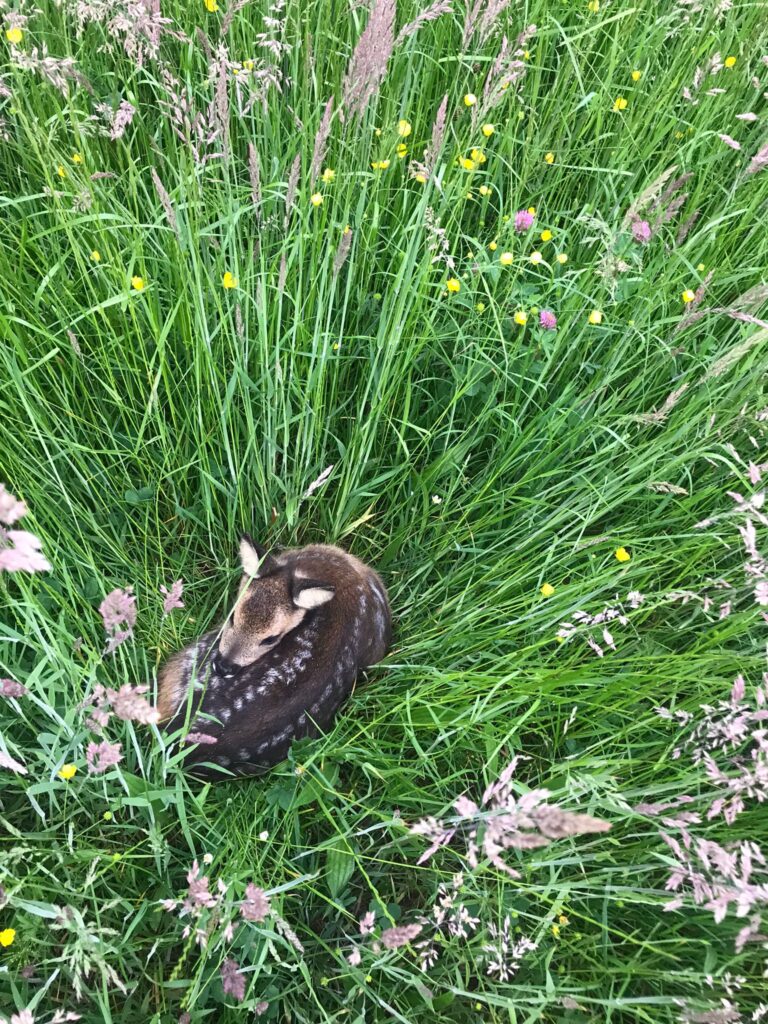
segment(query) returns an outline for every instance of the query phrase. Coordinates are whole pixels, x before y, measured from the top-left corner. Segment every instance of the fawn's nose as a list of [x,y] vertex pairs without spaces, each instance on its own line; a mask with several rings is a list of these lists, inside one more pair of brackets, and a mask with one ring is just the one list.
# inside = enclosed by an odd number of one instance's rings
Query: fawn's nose
[[217,650],[212,659],[212,667],[216,675],[226,678],[230,678],[235,675],[239,668],[236,664],[228,660],[222,655],[220,650]]

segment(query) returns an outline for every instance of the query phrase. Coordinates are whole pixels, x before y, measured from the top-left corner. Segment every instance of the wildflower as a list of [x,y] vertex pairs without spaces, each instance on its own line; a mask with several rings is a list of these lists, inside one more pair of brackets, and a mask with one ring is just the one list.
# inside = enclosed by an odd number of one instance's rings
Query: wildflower
[[691,289],[687,289],[682,292],[682,301],[687,304],[692,302],[695,300],[696,296],[695,292]]
[[470,155],[472,159],[479,165],[487,162],[487,158],[482,150],[477,148],[473,148]]
[[72,763],[65,763],[57,773],[60,778],[66,781],[72,780],[77,771],[77,766]]
[[23,685],[12,679],[6,678],[0,680],[0,696],[7,698],[18,698],[28,693],[27,688]]
[[535,265],[537,265],[543,262],[543,254],[539,251],[535,251],[529,255],[529,261]]
[[99,251],[95,249],[91,251],[90,256],[91,261],[96,262],[101,262],[101,256]]
[[263,889],[250,882],[246,888],[245,897],[240,906],[240,911],[243,918],[248,921],[259,923],[263,921],[270,911],[269,899]]
[[414,924],[389,928],[383,931],[381,935],[381,941],[383,946],[388,949],[395,949],[406,945],[422,931],[422,926]]
[[131,284],[134,290],[139,291],[144,290],[145,286],[145,282],[143,277],[137,275],[131,278]]
[[467,93],[463,99],[465,106],[470,107],[474,106],[477,102],[477,96],[471,93]]
[[615,557],[619,562],[623,563],[628,562],[631,558],[630,554],[625,547],[622,546],[616,549],[615,553]]
[[539,315],[539,322],[541,327],[548,330],[556,330],[557,326],[557,320],[555,315],[549,310],[542,310]]
[[16,933],[15,929],[11,928],[6,928],[0,932],[0,945],[4,947],[9,947],[14,941]]
[[89,773],[94,774],[103,772],[119,763],[122,759],[121,743],[112,744],[104,740],[100,743],[92,742],[87,746],[86,757]]
[[183,603],[180,599],[183,591],[183,581],[180,579],[173,583],[170,591],[163,585],[160,586],[160,590],[165,596],[163,607],[164,615],[168,615],[172,610],[185,607]]
[[532,226],[534,219],[534,215],[529,208],[528,210],[519,210],[515,215],[515,219],[514,223],[516,232],[521,233],[526,231]]
[[588,319],[589,323],[593,325],[597,325],[601,324],[603,315],[601,311],[594,308],[590,313]]
[[550,151],[545,154],[544,159],[545,163],[549,165],[553,164],[555,159],[555,153]]
[[468,171],[472,171],[476,169],[477,165],[475,161],[470,158],[462,157],[458,160],[462,168]]
[[136,619],[135,597],[132,593],[132,586],[124,590],[117,588],[108,594],[100,604],[99,609],[107,635],[108,643],[105,653],[113,653],[117,646],[131,636]]
[[705,265],[704,263],[700,263],[698,264],[697,265],[697,271],[702,272],[705,270]]
[[23,33],[21,29],[17,26],[13,26],[8,28],[5,33],[7,41],[12,45],[17,45],[22,41]]
[[321,178],[324,183],[329,184],[334,180],[336,171],[330,168],[325,168],[322,173]]
[[553,236],[551,230],[546,229],[541,233],[540,237],[542,241],[546,242],[551,240]]
[[727,56],[724,61],[724,67],[729,69],[734,67],[737,61],[736,56]]
[[568,262],[568,257],[566,253],[559,253],[556,257],[556,261],[562,265]]
[[427,179],[425,175],[421,173],[417,173],[414,177],[417,182],[421,184],[426,184]]
[[514,320],[518,325],[523,326],[527,323],[528,318],[526,312],[521,310],[517,310],[514,315]]
[[498,247],[498,243],[494,240],[489,243],[489,250],[492,251],[496,251]]
[[459,280],[455,278],[449,278],[446,283],[446,287],[449,293],[459,293],[461,285]]
[[396,155],[401,159],[406,156],[408,151],[407,146],[403,143],[399,143],[396,148]]
[[631,228],[633,239],[638,243],[646,244],[650,241],[652,234],[649,222],[645,220],[637,220],[632,223]]
[[104,812],[102,816],[104,821],[110,821],[113,819],[113,815],[111,811],[108,810]]
[[642,76],[642,71],[637,69],[631,72],[631,76],[632,80],[636,82],[640,80]]
[[475,307],[476,311],[481,314],[485,311],[485,304],[482,302],[478,302]]
[[492,193],[492,189],[484,184],[479,187],[479,192],[482,196],[486,196]]
[[240,971],[239,964],[233,958],[228,958],[221,964],[220,973],[224,995],[230,995],[238,1002],[242,1002],[245,997],[245,975]]
[[147,685],[134,687],[129,684],[123,684],[119,690],[107,689],[106,696],[111,703],[116,716],[125,721],[133,721],[142,724],[155,724],[159,719],[159,714],[156,708],[152,708],[142,694],[146,693],[148,689]]
[[599,12],[600,4],[599,0],[589,0],[589,3],[587,5],[588,9],[591,13],[595,13]]
[[57,173],[59,177],[63,179],[67,177],[68,173],[66,169],[63,165],[58,165],[57,169]]
[[624,97],[618,96],[615,101],[612,108],[613,112],[621,112],[627,108],[628,102]]
[[495,126],[491,123],[487,123],[482,126],[481,131],[485,137],[489,137],[493,134],[495,130]]
[[375,170],[383,170],[387,169],[390,165],[390,159],[381,160],[372,162],[371,167]]
[[555,593],[555,587],[548,583],[544,583],[540,588],[540,592],[543,597],[547,598],[551,596]]
[[83,159],[82,155],[78,153],[74,153],[71,158],[72,162],[77,165],[81,165],[83,163]]
[[217,0],[204,0],[204,4],[208,12],[213,13],[217,12],[219,10],[219,6]]
[[513,262],[514,258],[512,253],[508,251],[504,251],[499,257],[499,261],[502,266],[510,266]]
[[323,195],[318,192],[312,194],[310,198],[311,203],[314,207],[318,207],[323,204],[324,199]]
[[406,120],[402,119],[398,121],[397,130],[398,134],[403,138],[407,138],[412,133],[412,127],[411,123]]
[[443,498],[436,494],[432,494],[431,500],[434,505],[438,505],[442,504]]

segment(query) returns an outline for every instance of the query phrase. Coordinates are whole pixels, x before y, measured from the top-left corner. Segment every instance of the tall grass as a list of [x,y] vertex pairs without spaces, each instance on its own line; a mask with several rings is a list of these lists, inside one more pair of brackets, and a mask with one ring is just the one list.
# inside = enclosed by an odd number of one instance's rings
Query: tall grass
[[[41,538],[52,572],[1,576],[0,673],[26,685],[28,695],[0,700],[0,746],[27,766],[27,776],[1,769],[0,927],[16,933],[0,953],[0,1016],[76,1011],[84,1021],[244,1020],[257,1007],[269,1021],[672,1021],[687,1013],[732,1013],[709,1020],[759,1020],[766,956],[759,942],[733,949],[742,922],[693,903],[664,914],[671,853],[640,804],[707,795],[705,768],[671,754],[678,739],[653,709],[725,701],[738,672],[754,687],[765,669],[764,620],[746,581],[730,491],[753,494],[765,452],[765,329],[753,287],[765,284],[768,172],[746,173],[765,140],[764,14],[759,5],[533,3],[503,10],[486,43],[461,45],[466,13],[460,3],[397,44],[380,88],[361,117],[340,114],[345,72],[369,17],[366,5],[327,0],[226,10],[162,0],[163,32],[126,35],[103,18],[78,26],[74,4],[41,5],[3,54],[0,251],[0,478],[31,510],[23,523]],[[104,776],[86,772],[83,703],[96,685],[153,684],[161,660],[225,613],[237,573],[236,544],[241,530],[268,544],[340,543],[379,568],[391,593],[397,632],[391,655],[360,684],[330,735],[295,746],[291,759],[260,781],[206,787],[185,778],[155,727],[109,726],[125,758]],[[561,805],[610,821],[612,830],[507,856],[516,878],[484,861],[469,870],[456,844],[417,865],[426,845],[408,827],[429,815],[445,818],[462,792],[475,801],[516,753],[518,791],[545,786]],[[229,887],[213,915],[231,913],[250,881],[270,892],[272,916],[201,944],[161,902],[184,894],[192,861]],[[423,973],[414,947],[375,948],[382,929],[430,917],[440,887],[463,869],[462,901],[479,923],[467,938],[441,931],[437,963]],[[535,23],[513,82],[480,117],[463,99],[482,90],[502,45]],[[107,657],[98,606],[108,592],[130,585],[137,596],[136,636]],[[716,819],[696,826],[714,842],[768,841],[764,812],[756,796],[735,824]],[[489,972],[486,952],[509,915],[511,939],[535,942],[508,982]],[[65,93],[18,57],[45,46],[54,59],[71,58],[93,92],[71,81]],[[425,184],[412,177],[447,93],[445,141]],[[334,180],[309,180],[315,139],[329,97],[337,97],[324,163]],[[559,644],[562,623],[621,605],[628,622],[581,630]],[[625,214],[647,189],[650,243],[635,242]],[[112,140],[97,104],[137,108],[122,138]],[[713,274],[697,310],[716,309],[682,327],[683,295]],[[164,618],[160,586],[183,577],[185,609]],[[246,973],[245,993],[223,993],[220,966],[228,956]],[[454,267],[433,259],[428,209],[445,233]],[[529,232],[514,232],[515,211],[535,208]],[[249,144],[259,154],[260,196],[249,174]],[[348,225],[352,234],[344,266],[333,266]],[[555,312],[557,331],[538,327],[539,309]],[[395,33],[420,10],[401,3]],[[373,911],[375,935],[361,937],[358,921]],[[332,464],[328,482],[304,498],[309,484]],[[295,200],[285,203],[296,157],[299,175]],[[678,227],[696,210],[699,218],[678,245]],[[660,195],[687,171],[692,177],[653,208]],[[487,161],[462,169],[475,147]],[[265,49],[260,33],[288,45]]]

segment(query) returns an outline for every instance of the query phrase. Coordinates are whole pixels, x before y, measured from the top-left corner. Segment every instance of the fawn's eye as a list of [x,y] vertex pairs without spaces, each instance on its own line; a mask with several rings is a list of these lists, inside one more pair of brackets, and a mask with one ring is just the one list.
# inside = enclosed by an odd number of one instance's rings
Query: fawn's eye
[[264,645],[271,645],[275,643],[279,640],[280,636],[278,635],[272,635],[274,636],[269,636],[262,639],[261,644]]

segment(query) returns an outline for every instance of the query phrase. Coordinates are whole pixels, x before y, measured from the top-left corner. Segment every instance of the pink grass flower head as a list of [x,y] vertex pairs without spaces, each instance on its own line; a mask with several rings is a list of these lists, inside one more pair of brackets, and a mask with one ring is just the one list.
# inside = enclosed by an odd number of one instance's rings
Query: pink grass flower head
[[540,326],[545,329],[553,331],[557,329],[557,318],[550,310],[541,310],[539,317]]
[[270,911],[269,899],[264,890],[257,886],[253,883],[249,883],[246,889],[245,897],[240,906],[240,911],[242,916],[245,920],[260,923],[266,918]]
[[160,592],[165,595],[163,607],[164,615],[168,616],[172,610],[185,607],[181,599],[183,588],[183,581],[180,579],[173,583],[169,591],[164,585],[160,585]]
[[156,724],[159,720],[159,712],[149,704],[143,695],[149,688],[145,685],[133,687],[129,684],[124,684],[117,690],[107,689],[106,694],[117,717],[125,721],[132,721],[147,725]]
[[422,925],[413,924],[411,925],[397,926],[385,930],[381,936],[381,942],[384,947],[388,949],[395,949],[406,945],[422,932]]
[[530,229],[534,222],[534,215],[530,213],[527,209],[516,211],[514,223],[515,229],[518,233],[522,233]]
[[132,593],[132,586],[124,590],[116,588],[106,596],[99,607],[108,641],[105,654],[113,653],[118,646],[132,635],[136,619],[135,597]]
[[645,220],[637,220],[632,223],[631,228],[633,238],[637,243],[646,244],[650,242],[652,235],[651,228],[649,222]]
[[245,997],[245,977],[240,971],[239,964],[233,958],[229,958],[221,964],[220,972],[224,994],[229,995],[238,1002],[242,1002]]
[[0,696],[8,698],[17,698],[29,693],[26,687],[14,680],[8,678],[0,679]]
[[24,502],[19,500],[7,490],[5,485],[0,482],[0,521],[7,525],[11,525],[24,516],[27,512],[27,508]]
[[89,774],[101,773],[118,764],[122,759],[121,743],[112,744],[106,741],[100,743],[92,742],[87,747],[86,758]]

